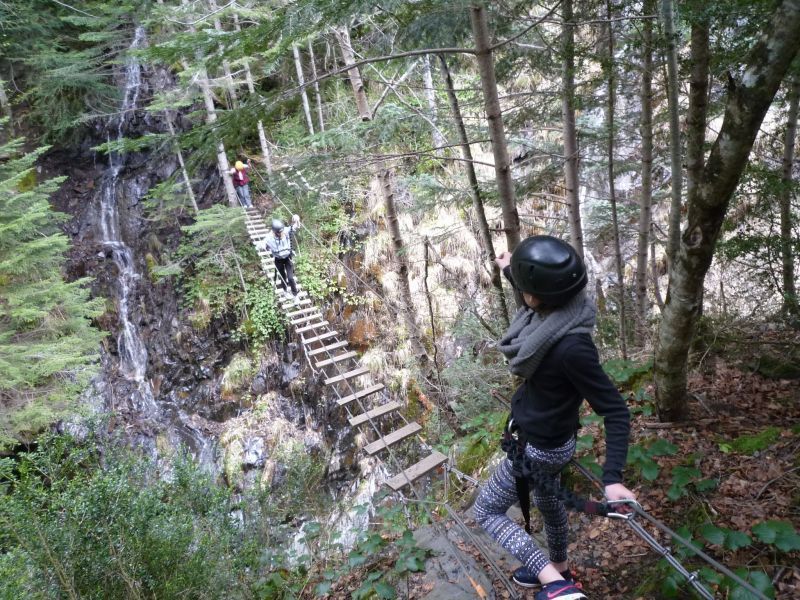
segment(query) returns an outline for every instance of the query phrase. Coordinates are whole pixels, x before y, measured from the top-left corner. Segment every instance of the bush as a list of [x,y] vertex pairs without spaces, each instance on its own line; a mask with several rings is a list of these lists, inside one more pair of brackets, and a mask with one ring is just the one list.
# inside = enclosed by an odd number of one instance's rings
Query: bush
[[257,514],[245,519],[234,518],[243,505],[255,507],[267,502],[234,501],[229,491],[217,484],[186,457],[176,458],[164,479],[163,465],[122,448],[101,451],[97,445],[77,445],[68,437],[49,437],[39,442],[39,450],[18,456],[12,471],[5,463],[0,474],[7,491],[0,508],[0,598],[33,598],[208,597],[243,598],[260,597],[275,568],[280,570],[282,593],[268,597],[294,597],[301,580],[298,568],[288,568],[281,547],[269,549],[270,536]]

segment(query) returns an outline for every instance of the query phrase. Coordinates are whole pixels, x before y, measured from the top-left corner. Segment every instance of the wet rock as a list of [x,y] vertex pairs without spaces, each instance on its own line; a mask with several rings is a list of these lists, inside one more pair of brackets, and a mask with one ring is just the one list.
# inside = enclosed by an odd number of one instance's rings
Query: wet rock
[[268,391],[268,384],[266,379],[263,375],[259,374],[253,380],[251,384],[251,392],[256,395],[262,395]]
[[288,472],[288,467],[283,463],[276,463],[271,481],[271,488],[275,489],[281,486],[285,482]]
[[[491,581],[471,556],[464,552],[459,553],[460,560],[453,555],[459,550],[452,548],[457,541],[463,543],[452,529],[447,531],[447,540],[442,536],[439,528],[425,527],[413,533],[418,547],[432,551],[432,556],[425,562],[425,574],[421,588],[429,590],[422,598],[426,600],[445,600],[492,599],[496,598]],[[475,587],[481,587],[482,595]]]
[[263,466],[266,458],[264,438],[259,437],[247,439],[244,444],[243,455],[243,465],[246,467],[259,467]]

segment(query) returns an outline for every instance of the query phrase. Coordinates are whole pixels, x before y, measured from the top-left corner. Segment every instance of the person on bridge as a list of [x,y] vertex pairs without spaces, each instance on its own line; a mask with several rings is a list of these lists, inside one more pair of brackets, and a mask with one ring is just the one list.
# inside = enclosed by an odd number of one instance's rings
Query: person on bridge
[[248,208],[252,207],[249,186],[249,179],[247,172],[249,165],[241,160],[237,160],[233,168],[228,171],[232,178],[233,184],[241,205]]
[[294,276],[292,257],[294,252],[292,245],[292,236],[300,226],[300,215],[294,214],[290,227],[285,227],[283,222],[278,218],[272,220],[272,232],[264,240],[264,246],[273,256],[276,268],[281,279],[279,289],[285,290],[288,283],[295,298],[298,292]]
[[[587,276],[584,262],[570,245],[556,237],[538,235],[527,238],[511,253],[505,252],[496,258],[496,263],[522,295],[524,302],[497,346],[505,356],[512,373],[524,379],[512,398],[512,408],[503,443],[507,455],[481,488],[474,507],[476,520],[501,546],[523,563],[513,574],[513,580],[525,588],[541,587],[535,600],[578,600],[586,597],[574,580],[567,561],[568,518],[564,501],[568,494],[560,488],[560,473],[575,453],[580,407],[584,399],[605,420],[606,458],[602,477],[607,501],[633,499],[635,495],[622,484],[622,471],[627,459],[630,417],[625,401],[601,367],[597,349],[590,335],[595,323],[596,307],[585,291]],[[549,552],[547,557],[527,532],[505,514],[519,499],[525,515],[529,504],[529,484],[533,491],[534,503],[542,514]],[[618,512],[626,512],[628,508],[614,508]]]

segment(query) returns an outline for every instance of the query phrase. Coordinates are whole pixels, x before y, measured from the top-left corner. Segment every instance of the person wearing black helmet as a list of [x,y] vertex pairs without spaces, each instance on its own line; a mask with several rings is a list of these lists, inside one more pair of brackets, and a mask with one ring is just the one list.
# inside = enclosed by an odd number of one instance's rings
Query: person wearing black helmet
[[292,218],[292,224],[287,228],[280,219],[273,219],[271,228],[272,232],[262,241],[263,248],[269,250],[274,259],[276,268],[281,279],[278,287],[282,290],[286,290],[286,282],[290,286],[293,296],[297,296],[298,291],[294,277],[292,258],[293,252],[291,236],[300,226],[300,216],[295,214]]
[[[505,355],[511,372],[524,380],[513,396],[506,440],[514,439],[514,444],[503,443],[508,454],[480,490],[474,509],[477,521],[499,543],[523,563],[513,574],[513,581],[524,587],[541,587],[535,600],[576,600],[587,598],[574,580],[567,561],[568,520],[558,475],[574,454],[579,423],[579,409],[584,399],[605,420],[606,460],[603,471],[606,499],[611,500],[634,499],[634,494],[622,484],[622,470],[626,462],[630,424],[629,412],[620,394],[601,367],[597,350],[590,335],[595,323],[596,308],[586,293],[587,274],[583,260],[568,243],[550,236],[538,235],[523,240],[512,253],[505,252],[496,259],[497,264],[522,295],[525,305],[519,309],[497,347]],[[542,514],[548,543],[549,556],[545,555],[527,532],[506,515],[507,510],[527,493],[529,481],[533,488],[535,504]]]

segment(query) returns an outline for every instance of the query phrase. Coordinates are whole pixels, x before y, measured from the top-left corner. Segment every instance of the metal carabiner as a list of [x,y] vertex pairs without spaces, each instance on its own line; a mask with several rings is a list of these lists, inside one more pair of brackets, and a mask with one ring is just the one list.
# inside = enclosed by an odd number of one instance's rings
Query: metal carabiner
[[607,500],[606,504],[610,506],[621,505],[625,505],[633,507],[633,511],[629,513],[609,512],[606,516],[613,519],[629,520],[636,516],[636,510],[641,510],[641,506],[635,499],[621,499],[617,500]]

